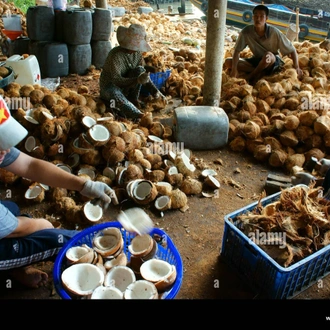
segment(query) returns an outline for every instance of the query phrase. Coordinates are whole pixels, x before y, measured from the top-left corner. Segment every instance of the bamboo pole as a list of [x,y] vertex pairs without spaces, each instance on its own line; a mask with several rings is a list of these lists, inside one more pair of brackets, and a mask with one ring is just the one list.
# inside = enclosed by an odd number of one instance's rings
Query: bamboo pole
[[299,41],[299,7],[297,7],[296,10],[296,41],[300,42]]

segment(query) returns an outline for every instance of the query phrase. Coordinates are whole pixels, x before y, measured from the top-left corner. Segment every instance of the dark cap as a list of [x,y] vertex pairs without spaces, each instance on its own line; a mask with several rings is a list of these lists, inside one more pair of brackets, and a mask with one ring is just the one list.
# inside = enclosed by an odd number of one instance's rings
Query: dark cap
[[267,6],[263,5],[258,5],[254,7],[253,12],[253,14],[256,10],[263,11],[266,13],[266,16],[270,15],[269,14],[269,8]]

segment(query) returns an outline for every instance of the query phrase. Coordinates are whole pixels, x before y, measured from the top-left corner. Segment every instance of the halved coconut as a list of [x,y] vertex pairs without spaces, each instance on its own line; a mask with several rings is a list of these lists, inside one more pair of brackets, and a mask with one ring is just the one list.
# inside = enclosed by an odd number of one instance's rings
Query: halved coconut
[[133,192],[135,188],[135,186],[140,182],[144,180],[142,179],[135,179],[137,180],[133,180],[128,183],[126,187],[127,192],[128,196],[132,198],[133,196]]
[[160,211],[164,211],[171,208],[171,200],[170,196],[166,195],[162,195],[155,200],[155,204],[154,204],[156,209]]
[[72,148],[75,153],[79,155],[82,155],[88,152],[91,149],[86,148],[82,148],[79,144],[79,137],[75,138],[72,142]]
[[24,119],[30,123],[35,124],[35,125],[39,124],[39,122],[31,116],[27,115],[23,117],[25,118]]
[[116,176],[115,173],[115,171],[110,167],[105,167],[103,170],[103,175],[108,177],[112,180],[114,180]]
[[172,189],[172,185],[168,182],[162,181],[155,183],[155,185],[159,195],[165,195],[170,196],[171,193],[173,188]]
[[156,287],[159,286],[159,292],[164,291],[173,284],[176,278],[176,267],[168,262],[164,260],[158,259],[151,259],[146,261],[141,265],[140,269],[140,273],[142,277],[146,280],[154,283]]
[[77,173],[78,175],[82,174],[86,174],[92,179],[90,180],[94,180],[96,175],[95,173],[95,169],[94,169],[90,167],[81,167],[78,171]]
[[148,135],[147,139],[152,142],[156,142],[159,143],[163,142],[163,139],[159,138],[158,136],[152,135]]
[[80,264],[75,264],[67,268],[63,271],[61,275],[61,279],[63,286],[67,292],[77,296],[90,296],[97,287],[103,284],[104,280],[104,275],[102,271],[96,266],[92,264],[88,263],[78,263]]
[[207,169],[203,170],[201,174],[202,174],[202,176],[206,178],[206,177],[210,175],[211,176],[216,176],[217,174],[217,172],[215,170],[211,169]]
[[33,183],[27,190],[25,193],[25,198],[37,202],[41,202],[44,200],[45,196],[45,190],[37,183]]
[[126,266],[115,266],[109,270],[105,276],[104,281],[104,286],[113,286],[117,288],[121,291],[124,292],[128,286],[132,283],[136,281],[136,277],[132,269]]
[[213,189],[217,189],[220,188],[220,182],[215,178],[211,175],[208,175],[205,180],[205,182],[209,187]]
[[124,293],[124,299],[158,299],[158,292],[156,286],[151,282],[144,280],[137,280],[129,285],[126,289]]
[[143,209],[139,208],[133,208],[123,211],[121,211],[118,216],[118,220],[125,229],[125,230],[130,232],[134,232],[140,235],[142,235],[148,233],[152,230],[153,226],[153,223],[151,219],[148,215]]
[[117,288],[113,286],[109,286],[107,287],[102,285],[102,286],[97,287],[93,292],[91,296],[91,299],[123,299],[124,297],[124,295],[122,291]]
[[105,145],[110,138],[111,135],[109,131],[105,126],[100,124],[96,124],[89,129],[87,133],[88,138],[89,138],[94,146],[101,146]]
[[150,181],[148,180],[142,180],[135,185],[132,193],[132,197],[135,202],[139,204],[145,205],[148,204],[153,201],[156,197],[158,193],[156,186]]
[[123,252],[122,252],[116,257],[114,257],[108,260],[105,260],[104,265],[107,271],[108,271],[112,268],[116,266],[126,266],[127,264],[127,257],[125,253]]
[[104,230],[96,235],[93,239],[93,247],[95,251],[105,257],[112,255],[117,252],[120,247],[121,247],[123,239],[122,236],[120,229],[115,227],[111,227]]
[[103,215],[103,210],[101,206],[97,204],[94,205],[91,201],[89,201],[84,204],[83,211],[85,217],[88,221],[95,222],[100,221]]
[[148,234],[144,234],[142,235],[138,235],[134,237],[128,247],[129,252],[133,255],[141,257],[148,254],[152,249],[153,247],[153,241],[152,237]]
[[74,246],[70,248],[66,251],[66,256],[68,266],[69,265],[80,263],[92,263],[94,259],[94,250],[86,245],[83,245],[79,246]]
[[72,173],[72,170],[70,166],[65,164],[57,164],[56,166],[65,171],[69,173]]
[[175,160],[175,164],[178,169],[178,171],[184,175],[188,176],[192,176],[196,168],[195,167],[191,162],[190,164],[190,160],[185,153],[182,153],[178,155]]
[[96,120],[93,118],[89,116],[84,116],[82,119],[82,123],[85,127],[89,128],[96,124]]

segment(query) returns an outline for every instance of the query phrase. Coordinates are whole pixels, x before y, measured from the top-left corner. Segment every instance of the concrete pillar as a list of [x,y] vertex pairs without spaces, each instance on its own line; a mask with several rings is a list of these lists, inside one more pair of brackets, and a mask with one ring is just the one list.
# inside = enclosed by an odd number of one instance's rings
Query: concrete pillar
[[220,100],[223,61],[224,55],[224,46],[226,27],[226,19],[227,1],[219,0],[208,1],[207,26],[205,61],[204,83],[203,92],[203,104],[211,106],[219,106]]

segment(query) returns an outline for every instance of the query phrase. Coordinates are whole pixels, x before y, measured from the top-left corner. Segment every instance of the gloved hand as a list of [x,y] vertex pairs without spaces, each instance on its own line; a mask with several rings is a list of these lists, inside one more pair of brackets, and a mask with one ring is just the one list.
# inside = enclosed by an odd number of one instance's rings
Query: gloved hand
[[114,205],[118,205],[118,200],[116,195],[114,191],[106,184],[102,182],[98,181],[87,180],[84,185],[83,189],[79,193],[84,196],[92,199],[95,198],[99,198],[104,204],[104,208],[107,208],[108,206],[111,202],[112,201]]
[[318,162],[322,165],[321,166],[318,171],[320,174],[320,175],[324,176],[330,167],[330,159],[323,158]]
[[167,99],[159,90],[154,96],[155,99],[159,99],[160,97],[167,105]]
[[148,73],[147,72],[143,72],[145,73],[140,74],[137,79],[138,84],[142,84],[143,85],[149,82],[150,81],[150,77]]
[[291,178],[291,183],[294,185],[303,184],[307,186],[314,180],[316,179],[314,176],[308,173],[304,172],[300,172],[293,176]]

